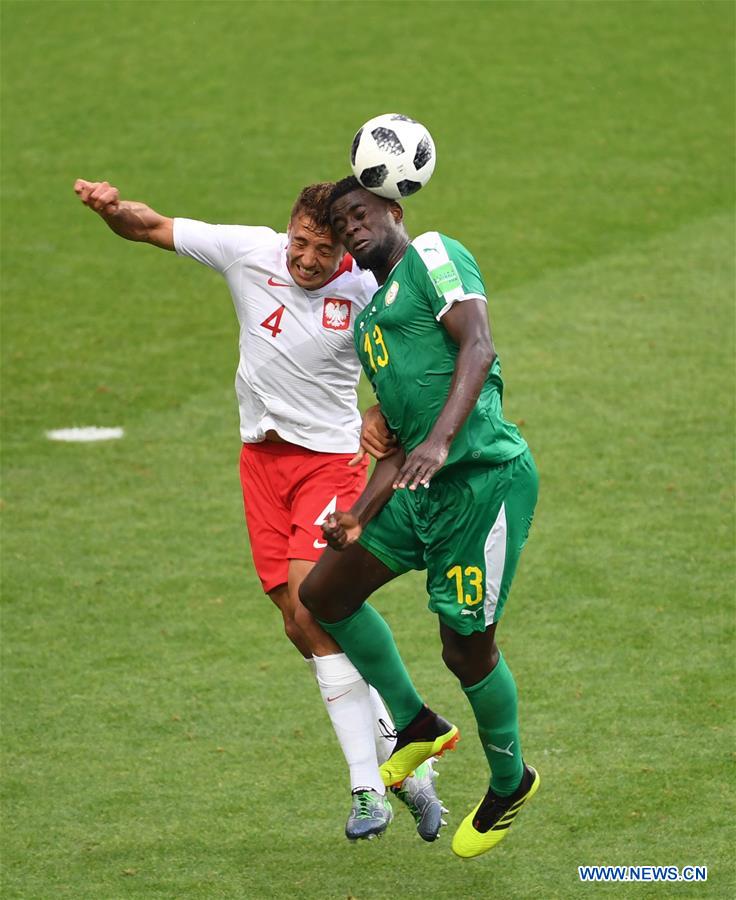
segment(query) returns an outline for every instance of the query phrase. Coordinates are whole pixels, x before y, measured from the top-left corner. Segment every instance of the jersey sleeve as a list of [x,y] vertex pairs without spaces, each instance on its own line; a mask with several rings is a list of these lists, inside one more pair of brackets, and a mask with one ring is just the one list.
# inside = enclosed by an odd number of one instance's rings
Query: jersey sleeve
[[245,256],[250,251],[272,240],[276,232],[268,227],[212,224],[184,218],[174,218],[174,245],[178,255],[190,257],[220,272],[224,272],[238,260]]
[[428,232],[411,242],[417,256],[415,263],[416,279],[422,284],[437,321],[458,301],[474,298],[486,301],[486,291],[480,271],[472,254],[461,244],[436,232]]

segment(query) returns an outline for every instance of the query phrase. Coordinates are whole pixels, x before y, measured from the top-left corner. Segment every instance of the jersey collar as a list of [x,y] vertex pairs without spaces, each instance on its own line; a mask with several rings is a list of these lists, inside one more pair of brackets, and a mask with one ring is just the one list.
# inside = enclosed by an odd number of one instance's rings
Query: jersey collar
[[405,251],[397,262],[396,262],[387,275],[385,280],[381,286],[380,284],[379,290],[382,290],[385,285],[387,285],[390,279],[395,271],[402,262],[406,255],[411,244],[407,245],[407,246]]
[[325,283],[322,287],[325,287],[343,274],[352,271],[354,261],[350,254],[346,253],[343,258],[339,266],[335,272]]

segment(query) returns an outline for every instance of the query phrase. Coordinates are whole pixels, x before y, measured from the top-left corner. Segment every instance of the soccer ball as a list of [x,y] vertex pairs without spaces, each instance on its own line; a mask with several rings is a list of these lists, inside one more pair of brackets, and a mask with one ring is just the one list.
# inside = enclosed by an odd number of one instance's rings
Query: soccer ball
[[380,196],[390,199],[398,199],[411,195],[427,184],[433,173],[436,161],[436,153],[433,140],[427,129],[420,123],[404,115],[398,114],[384,114],[371,119],[362,126],[353,139],[350,160],[354,174],[362,186]]

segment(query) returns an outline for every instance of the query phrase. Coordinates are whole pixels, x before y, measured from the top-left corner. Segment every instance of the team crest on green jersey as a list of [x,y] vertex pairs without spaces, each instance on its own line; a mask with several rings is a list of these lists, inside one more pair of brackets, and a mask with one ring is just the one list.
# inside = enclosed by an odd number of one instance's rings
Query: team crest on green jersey
[[389,288],[385,296],[385,305],[388,306],[392,304],[396,298],[399,290],[400,284],[396,281],[394,281]]
[[438,297],[442,297],[457,289],[462,287],[462,283],[454,261],[450,260],[439,267],[429,270],[428,273],[437,293]]

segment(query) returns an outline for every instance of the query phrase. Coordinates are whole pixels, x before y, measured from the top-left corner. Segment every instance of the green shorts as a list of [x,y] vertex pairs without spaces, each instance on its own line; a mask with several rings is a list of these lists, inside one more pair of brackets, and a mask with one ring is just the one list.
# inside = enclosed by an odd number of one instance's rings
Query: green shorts
[[538,494],[538,474],[529,449],[517,457],[496,467],[473,465],[457,466],[432,481],[428,489],[397,490],[375,519],[368,523],[360,538],[360,544],[399,575],[410,570],[427,570],[428,605],[446,625],[462,635],[483,630],[500,618],[522,550],[529,533]]

